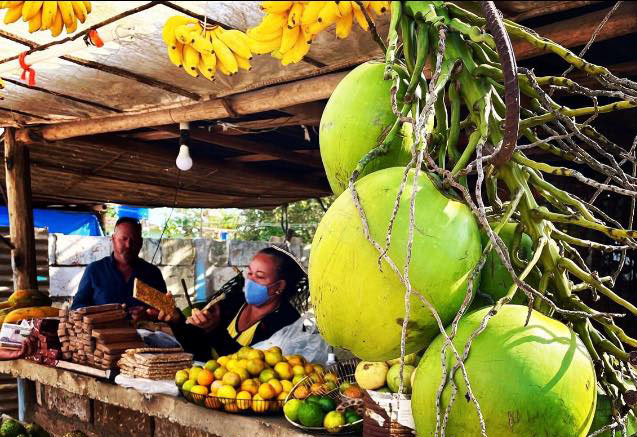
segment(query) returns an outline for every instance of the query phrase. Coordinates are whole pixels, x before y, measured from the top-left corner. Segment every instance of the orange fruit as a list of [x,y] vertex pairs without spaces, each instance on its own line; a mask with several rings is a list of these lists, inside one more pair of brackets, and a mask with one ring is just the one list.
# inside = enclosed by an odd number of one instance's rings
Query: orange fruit
[[223,377],[228,371],[225,367],[218,367],[220,368],[215,369],[213,373],[215,379],[217,380],[221,380]]
[[292,380],[292,384],[295,385],[297,384],[305,378],[305,376],[301,375],[296,375]]
[[293,366],[299,365],[303,365],[305,364],[305,360],[302,356],[298,355],[293,355],[288,358],[288,363]]
[[279,395],[282,391],[283,393],[283,388],[282,384],[279,380],[273,379],[268,382],[268,383],[274,390],[275,391],[275,395]]
[[276,372],[279,379],[286,379],[290,380],[292,379],[294,375],[292,366],[288,363],[284,362],[278,362],[280,363],[276,363],[274,367],[274,371]]
[[236,398],[236,391],[233,386],[227,385],[223,385],[217,392],[217,396],[221,403],[225,404],[234,403]]
[[220,380],[217,380],[213,381],[210,387],[210,394],[214,396],[216,396],[218,390],[224,385],[222,381]]
[[236,354],[239,359],[243,359],[247,358],[248,354],[252,351],[252,348],[245,346],[244,346],[239,349]]
[[232,372],[228,372],[223,375],[222,381],[225,382],[223,383],[233,387],[237,387],[241,384],[241,380],[240,376],[236,373]]
[[199,373],[197,377],[197,381],[198,385],[203,386],[209,386],[214,380],[214,376],[213,372],[207,369],[202,369]]
[[231,359],[227,356],[223,356],[219,358],[218,357],[217,362],[220,366],[225,367],[227,366],[227,362]]
[[281,382],[283,389],[284,392],[290,392],[292,389],[294,385],[293,383],[287,380],[283,380],[279,382]]
[[237,406],[240,410],[246,410],[251,408],[251,406],[252,394],[247,391],[242,391],[237,394],[236,398],[236,402]]
[[254,349],[253,349],[247,354],[246,358],[249,360],[259,359],[263,361],[265,357],[264,352],[260,350]]
[[276,374],[274,370],[270,369],[264,369],[259,375],[259,379],[261,383],[266,383],[270,380],[275,378]]
[[240,411],[238,407],[237,403],[227,403],[229,404],[224,404],[224,410],[227,412],[233,413],[237,413]]
[[282,351],[280,347],[276,346],[274,346],[270,348],[266,351],[273,352],[275,352],[279,354],[280,355],[282,355]]
[[230,359],[227,363],[226,367],[228,371],[233,371],[238,367],[239,363],[239,361],[238,360]]
[[304,399],[305,399],[311,394],[309,389],[305,386],[299,386],[294,392],[294,394],[295,398],[303,400]]
[[336,384],[338,384],[338,376],[335,374],[330,372],[325,374],[324,375],[324,380],[326,381],[330,381]]
[[313,394],[324,394],[326,391],[324,385],[321,383],[313,383],[310,388],[310,392]]
[[257,394],[253,396],[252,401],[252,408],[254,412],[259,413],[263,413],[268,411],[270,406],[270,402],[269,401],[264,399],[258,394]]
[[197,380],[197,377],[200,371],[204,369],[203,368],[199,366],[193,366],[189,371],[189,379],[195,381]]
[[269,400],[275,397],[276,395],[275,389],[269,383],[265,383],[260,385],[258,391],[258,395],[262,398],[266,400]]
[[238,376],[239,375],[241,381],[244,381],[250,378],[250,375],[247,370],[242,368],[238,368],[237,370],[236,368],[234,374],[235,372]]
[[277,396],[277,400],[281,402],[282,404],[286,400],[289,394],[289,392],[287,391],[283,391]]
[[319,364],[312,364],[313,368],[316,373],[323,374],[325,373],[325,370],[323,366]]
[[315,371],[314,367],[310,364],[309,363],[304,365],[305,374],[308,375],[309,375],[315,372]]
[[249,379],[242,382],[240,389],[243,391],[249,392],[252,396],[258,393],[258,388],[260,384],[251,379]]
[[294,365],[292,369],[294,377],[295,376],[304,376],[305,374],[305,367],[302,365]]
[[237,365],[238,367],[243,369],[247,369],[249,361],[250,360],[244,359],[242,359],[238,361]]
[[274,366],[279,362],[283,361],[283,358],[281,354],[272,351],[269,351],[265,352],[265,362],[271,366]]
[[258,358],[249,359],[246,369],[250,374],[254,376],[258,376],[265,368],[266,364],[265,363],[262,359]]

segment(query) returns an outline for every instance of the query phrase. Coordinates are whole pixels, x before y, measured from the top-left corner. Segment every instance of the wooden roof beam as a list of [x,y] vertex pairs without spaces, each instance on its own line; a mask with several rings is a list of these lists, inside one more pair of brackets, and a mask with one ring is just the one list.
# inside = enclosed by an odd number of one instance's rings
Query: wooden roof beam
[[[534,29],[540,36],[550,39],[568,48],[574,47],[586,44],[599,24],[611,8],[605,9],[554,23]],[[597,37],[596,41],[601,41],[625,35],[637,31],[637,2],[624,2],[617,12],[613,14]],[[518,60],[531,58],[547,53],[525,41],[513,40],[514,52]]]
[[[196,165],[203,171],[215,170],[221,172],[241,175],[247,178],[251,178],[264,184],[279,187],[293,188],[299,190],[316,191],[329,193],[330,189],[323,175],[312,173],[300,175],[293,175],[283,174],[279,171],[273,172],[256,169],[241,163],[228,162],[224,160],[206,158],[195,155],[194,160]],[[95,137],[75,138],[73,142],[97,149],[103,148],[108,150],[121,151],[138,155],[142,159],[152,159],[157,162],[164,162],[168,165],[174,165],[174,158],[178,152],[176,146],[174,157],[151,144],[129,140],[123,141],[117,138],[110,139]]]
[[[15,139],[27,143],[37,141],[39,137],[50,141],[109,132],[125,131],[139,128],[202,120],[212,120],[231,117],[221,98],[210,100],[176,108],[157,110],[139,114],[126,114],[101,117],[62,123],[36,128],[19,129]],[[347,72],[328,74],[283,84],[245,93],[223,97],[237,115],[253,114],[329,98],[334,89]]]
[[[231,136],[208,132],[204,129],[198,128],[190,129],[190,138],[199,141],[206,143],[220,146],[254,154],[268,155],[280,160],[314,168],[323,169],[322,161],[313,157],[299,153],[292,149],[289,149],[272,144],[248,140]],[[173,133],[175,137],[179,137],[179,129],[175,127],[161,129]]]

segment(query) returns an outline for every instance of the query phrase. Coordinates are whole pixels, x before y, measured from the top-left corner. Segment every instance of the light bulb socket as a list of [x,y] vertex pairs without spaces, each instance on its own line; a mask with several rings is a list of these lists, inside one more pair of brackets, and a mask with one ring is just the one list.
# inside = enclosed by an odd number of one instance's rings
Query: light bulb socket
[[190,133],[189,129],[180,129],[179,141],[179,145],[182,146],[186,145],[186,147],[189,143],[190,137]]

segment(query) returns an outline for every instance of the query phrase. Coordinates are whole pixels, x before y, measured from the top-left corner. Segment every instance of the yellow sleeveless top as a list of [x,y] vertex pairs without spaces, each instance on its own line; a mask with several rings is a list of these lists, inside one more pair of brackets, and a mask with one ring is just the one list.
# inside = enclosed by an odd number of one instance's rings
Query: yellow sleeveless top
[[239,333],[237,328],[238,322],[238,318],[245,305],[243,305],[235,317],[230,323],[227,329],[227,331],[231,337],[238,343],[243,346],[248,346],[252,343],[256,330],[261,322],[259,321],[255,323],[243,332]]

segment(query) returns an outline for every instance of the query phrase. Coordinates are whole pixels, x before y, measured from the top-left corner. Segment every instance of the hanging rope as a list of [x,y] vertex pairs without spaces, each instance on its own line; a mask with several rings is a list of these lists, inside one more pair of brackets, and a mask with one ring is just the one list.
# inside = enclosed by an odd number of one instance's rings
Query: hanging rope
[[31,65],[26,64],[25,59],[27,52],[25,51],[20,54],[18,59],[20,66],[22,69],[21,80],[26,81],[28,72],[28,84],[30,87],[35,86],[36,82],[35,80],[36,72],[31,67]]

